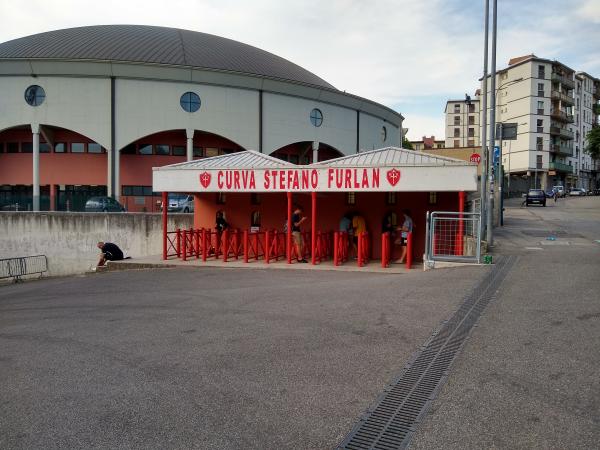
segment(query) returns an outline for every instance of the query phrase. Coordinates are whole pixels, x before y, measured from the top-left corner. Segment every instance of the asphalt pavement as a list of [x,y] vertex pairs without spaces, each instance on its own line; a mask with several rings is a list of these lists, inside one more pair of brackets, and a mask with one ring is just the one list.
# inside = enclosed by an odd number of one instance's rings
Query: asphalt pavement
[[434,329],[456,309],[467,292],[487,273],[488,267],[464,267],[424,272],[416,270],[400,275],[314,271],[293,271],[205,268],[126,271],[35,281],[0,287],[0,449],[74,448],[333,449]]
[[409,448],[416,449],[600,449],[600,197],[562,199],[545,207],[534,206],[522,208],[516,200],[508,201],[505,227],[496,233],[496,253],[519,255],[519,260],[507,277],[494,302],[488,307],[451,371],[449,379]]

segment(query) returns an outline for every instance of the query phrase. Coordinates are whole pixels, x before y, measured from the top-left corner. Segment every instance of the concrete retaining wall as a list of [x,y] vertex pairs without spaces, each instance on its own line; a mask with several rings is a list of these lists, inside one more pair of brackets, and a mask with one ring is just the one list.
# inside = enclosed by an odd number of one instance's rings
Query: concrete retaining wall
[[[12,257],[45,254],[48,258],[50,275],[65,275],[82,273],[90,270],[96,263],[99,257],[99,251],[96,245],[98,241],[114,242],[124,251],[125,255],[133,258],[162,253],[162,227],[160,214],[128,213],[67,213],[1,212],[0,217],[0,259]],[[192,227],[194,217],[189,214],[175,214],[169,216],[169,230]]]

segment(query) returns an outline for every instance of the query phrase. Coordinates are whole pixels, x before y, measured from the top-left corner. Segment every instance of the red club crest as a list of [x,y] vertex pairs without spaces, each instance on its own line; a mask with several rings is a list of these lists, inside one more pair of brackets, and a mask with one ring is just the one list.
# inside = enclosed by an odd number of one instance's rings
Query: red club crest
[[200,174],[199,178],[201,185],[205,188],[206,188],[210,185],[211,179],[211,174],[207,172],[204,172]]
[[394,169],[389,170],[387,173],[387,179],[391,186],[394,186],[399,182],[401,174],[400,171],[394,168]]

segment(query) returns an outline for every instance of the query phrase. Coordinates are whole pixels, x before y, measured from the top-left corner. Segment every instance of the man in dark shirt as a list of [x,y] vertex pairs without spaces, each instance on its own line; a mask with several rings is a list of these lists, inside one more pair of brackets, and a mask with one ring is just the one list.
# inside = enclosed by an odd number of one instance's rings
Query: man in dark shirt
[[297,253],[297,259],[299,263],[309,263],[303,256],[302,252],[303,242],[300,225],[308,218],[303,215],[303,210],[301,206],[297,206],[294,211],[292,218],[292,226],[291,230],[294,243]]
[[229,228],[229,225],[224,216],[224,215],[223,211],[218,211],[216,215],[216,228],[219,233],[220,233],[226,229]]
[[97,266],[101,266],[105,265],[106,261],[116,261],[124,259],[123,253],[119,247],[116,244],[108,242],[98,242],[97,246],[101,251],[101,255]]

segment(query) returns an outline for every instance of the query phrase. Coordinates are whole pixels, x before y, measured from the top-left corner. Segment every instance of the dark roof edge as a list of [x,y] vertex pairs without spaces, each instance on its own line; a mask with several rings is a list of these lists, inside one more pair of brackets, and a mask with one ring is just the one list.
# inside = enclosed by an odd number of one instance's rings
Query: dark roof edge
[[[533,56],[524,60],[509,66],[503,69],[497,70],[496,73],[497,75],[506,72],[511,69],[530,62],[542,62],[546,63],[559,65],[575,73],[575,70],[571,68],[565,64],[557,60],[552,60]],[[482,81],[484,77],[480,77],[477,81]],[[488,78],[491,77],[491,74],[488,74]]]

